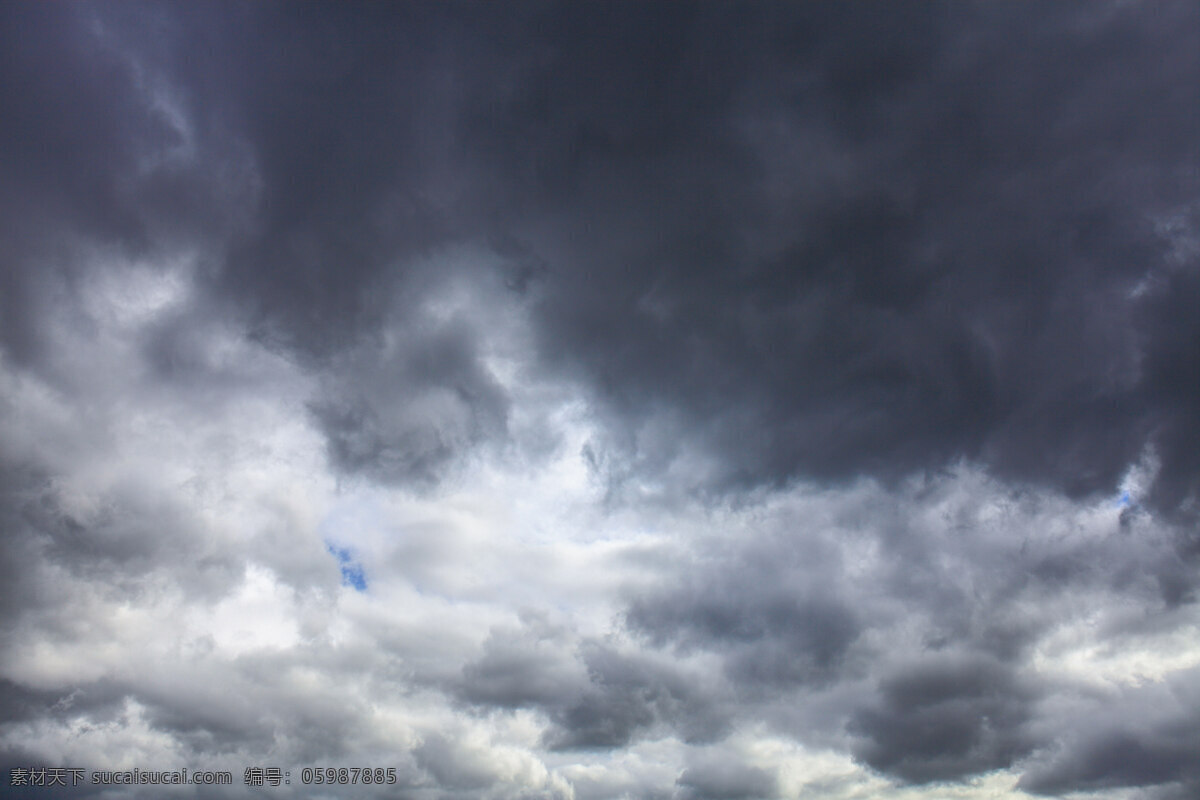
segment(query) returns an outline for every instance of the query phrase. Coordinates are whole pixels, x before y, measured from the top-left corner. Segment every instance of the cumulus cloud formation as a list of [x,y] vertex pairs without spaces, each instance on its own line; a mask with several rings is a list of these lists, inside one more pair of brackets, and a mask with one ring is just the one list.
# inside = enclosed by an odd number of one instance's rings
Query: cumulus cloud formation
[[[170,797],[643,798],[1193,798],[1200,790],[1200,158],[1200,14],[1192,3],[1002,4],[549,3],[107,4],[6,4],[0,11],[0,767],[5,791],[76,768],[80,785],[37,787],[46,797],[161,798],[162,786],[99,784],[92,777],[132,769],[230,774],[229,784],[177,786]],[[371,780],[337,782],[340,768],[371,768]]]

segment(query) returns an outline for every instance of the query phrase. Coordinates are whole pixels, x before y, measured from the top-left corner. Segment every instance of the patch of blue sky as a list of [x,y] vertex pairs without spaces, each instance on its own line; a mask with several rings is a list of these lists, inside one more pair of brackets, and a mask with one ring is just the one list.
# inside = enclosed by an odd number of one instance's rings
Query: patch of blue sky
[[325,542],[327,549],[338,561],[342,578],[342,585],[351,587],[360,592],[366,591],[367,583],[364,570],[361,564],[356,561],[348,548],[340,548],[329,542]]

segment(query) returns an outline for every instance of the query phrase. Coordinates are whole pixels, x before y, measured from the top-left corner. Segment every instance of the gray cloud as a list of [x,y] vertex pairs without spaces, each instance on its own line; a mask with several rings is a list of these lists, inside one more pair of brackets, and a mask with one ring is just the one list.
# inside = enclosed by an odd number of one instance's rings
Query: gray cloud
[[749,798],[776,797],[776,780],[769,772],[760,768],[735,762],[713,759],[687,768],[676,782],[680,788],[679,797],[700,800],[745,800]]
[[646,654],[623,651],[604,641],[574,639],[567,631],[548,628],[545,620],[529,619],[524,629],[493,631],[485,643],[483,656],[464,665],[461,682],[453,689],[459,697],[480,709],[535,709],[544,714],[548,724],[542,737],[547,747],[556,751],[618,749],[644,737],[676,732],[688,742],[711,741],[728,733],[728,712],[712,694],[712,681],[695,670]]
[[[612,444],[652,474],[673,458],[715,453],[719,482],[782,482],[799,475],[829,480],[867,472],[886,477],[967,457],[1017,479],[1047,481],[1074,493],[1109,489],[1168,415],[1168,397],[1137,377],[1138,340],[1173,337],[1172,331],[1146,323],[1127,296],[1146,272],[1164,264],[1167,248],[1148,216],[1191,202],[1167,187],[1194,172],[1181,130],[1195,124],[1145,96],[1139,82],[1105,86],[1129,98],[1095,97],[1101,77],[1119,69],[1145,76],[1165,67],[1177,79],[1196,68],[1190,55],[1167,67],[1141,48],[1152,39],[1173,51],[1193,44],[1187,35],[1169,44],[1158,21],[1084,20],[1059,7],[1034,28],[982,9],[966,46],[960,19],[906,20],[877,43],[846,20],[778,20],[778,40],[798,39],[791,51],[772,49],[775,39],[754,39],[780,78],[756,82],[757,96],[726,104],[667,152],[701,152],[677,163],[598,144],[581,146],[580,161],[594,165],[569,237],[594,242],[579,258],[584,266],[550,282],[545,321],[551,357],[588,369],[619,425],[637,432]],[[588,235],[607,181],[648,163],[658,164],[622,215],[621,238]],[[592,72],[558,71],[566,93],[586,94]],[[829,178],[816,163],[832,159],[871,166]],[[1169,117],[1164,127],[1123,130],[1123,120]],[[784,198],[767,193],[781,169],[790,180]],[[687,435],[653,436],[665,405],[671,429]],[[831,53],[873,51],[873,58],[840,63]],[[1015,41],[1023,41],[1018,62],[996,55]],[[1073,132],[1106,131],[1081,150]],[[701,38],[685,65],[704,64]],[[1114,50],[1093,45],[1096,36],[1110,37]],[[765,129],[766,142],[738,133]],[[1117,157],[1107,137],[1124,137]],[[700,65],[679,80],[707,75]],[[640,84],[617,88],[638,97]],[[1122,186],[1118,198],[1100,185]],[[709,102],[725,100],[718,86]]]
[[1200,777],[1195,766],[1197,706],[1197,676],[1195,668],[1175,674],[1169,681],[1127,689],[1107,698],[1108,702],[1091,710],[1075,728],[1065,734],[1061,746],[1051,757],[1043,759],[1022,776],[1017,788],[1037,795],[1054,797],[1069,792],[1098,792],[1130,787],[1150,787],[1147,797],[1184,797],[1200,786]]
[[[811,575],[781,574],[769,564],[744,564],[737,572],[721,566],[685,578],[684,586],[664,593],[636,599],[627,614],[629,625],[660,644],[671,641],[686,648],[705,645],[727,648],[730,654],[726,667],[732,677],[747,684],[766,686],[779,683],[820,682],[841,673],[846,652],[859,633],[859,623],[850,607],[805,585]],[[750,585],[743,583],[745,574],[755,574],[756,580]]]
[[[328,796],[714,798],[955,792],[1120,793],[1170,800],[1195,795],[1197,515],[1200,499],[1200,272],[1196,6],[1181,2],[998,6],[532,3],[513,5],[8,4],[0,17],[0,581],[0,764],[310,765],[351,760],[397,768],[397,786],[339,788]],[[369,578],[359,589],[342,585],[337,553],[349,553]],[[250,797],[243,786],[185,797]]]
[[[1099,624],[1113,652],[1173,629],[1192,612],[1163,593],[1163,576],[1178,568],[1173,529],[1151,527],[1143,515],[1135,532],[1113,507],[1101,518],[1078,516],[1068,523],[1052,508],[1065,500],[1025,495],[995,496],[996,485],[963,475],[957,484],[912,483],[905,494],[864,487],[829,504],[811,501],[756,512],[749,532],[738,528],[686,545],[691,557],[660,569],[657,585],[632,593],[623,620],[649,645],[680,656],[702,652],[717,657],[734,703],[733,721],[762,720],[812,746],[846,746],[861,763],[904,782],[919,784],[959,780],[999,769],[1018,769],[1027,757],[1050,749],[1089,713],[1090,704],[1057,715],[1052,697],[1077,691],[1078,676],[1051,680],[1036,663],[1052,640],[1079,624]],[[1081,617],[1080,602],[1096,603]]]
[[[492,243],[518,276],[540,274],[532,319],[545,365],[584,379],[607,414],[620,460],[649,478],[674,460],[706,456],[716,465],[698,480],[709,488],[870,475],[891,478],[967,457],[1014,479],[1049,483],[1074,494],[1109,490],[1148,443],[1163,451],[1163,472],[1153,502],[1177,509],[1195,492],[1188,417],[1187,333],[1168,323],[1184,309],[1195,256],[1161,220],[1193,218],[1195,121],[1184,98],[1197,68],[1189,7],[1086,9],[1057,4],[1035,18],[983,5],[953,12],[875,7],[867,16],[835,8],[655,7],[609,13],[601,6],[527,7],[502,16],[477,8],[300,10],[269,4],[253,8],[161,6],[153,22],[95,11],[13,12],[36,37],[68,36],[71,60],[37,72],[53,86],[19,95],[30,108],[10,132],[25,143],[47,132],[89,131],[86,142],[63,142],[73,161],[37,162],[7,183],[71,200],[80,235],[148,247],[201,241],[211,257],[210,289],[244,313],[258,337],[318,363],[384,325],[394,296],[421,286],[429,253],[454,242]],[[319,405],[336,464],[368,473],[426,474],[446,445],[384,430],[361,403],[329,400]],[[428,391],[469,392],[478,335],[458,340],[450,361],[467,369],[407,373]],[[244,221],[203,210],[231,207],[215,176],[242,185]],[[136,160],[182,147],[192,155],[138,171]],[[14,50],[32,71],[45,47]],[[105,91],[67,77],[86,71]],[[654,435],[665,422],[688,436]]]
[[328,441],[329,457],[335,468],[348,474],[362,474],[375,481],[404,485],[434,484],[454,457],[487,440],[505,435],[509,399],[474,351],[476,334],[463,324],[407,325],[392,333],[394,345],[362,345],[331,371],[327,387],[309,406]]
[[1036,687],[1021,685],[1010,666],[976,659],[941,658],[926,664],[918,664],[883,679],[881,706],[859,710],[850,723],[850,730],[865,740],[856,747],[856,755],[872,767],[916,783],[952,780],[1010,766],[1015,760],[1031,751],[1034,744],[1022,728],[1029,720],[1039,692]]
[[552,749],[607,748],[619,747],[665,723],[688,742],[705,742],[719,737],[729,729],[726,715],[703,685],[697,685],[698,676],[641,656],[620,653],[597,643],[585,643],[582,656],[590,679],[589,688],[550,713],[555,726],[547,736],[547,742]]

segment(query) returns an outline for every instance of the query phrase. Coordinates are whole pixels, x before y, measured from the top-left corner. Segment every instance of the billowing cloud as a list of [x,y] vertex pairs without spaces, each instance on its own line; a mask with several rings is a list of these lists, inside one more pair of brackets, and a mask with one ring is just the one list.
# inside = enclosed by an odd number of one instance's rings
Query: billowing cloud
[[[364,798],[940,798],[1101,797],[1178,800],[1200,792],[1199,727],[1200,280],[1197,8],[1186,3],[910,6],[817,4],[196,4],[5,5],[0,16],[0,634],[0,779],[8,787],[40,770],[83,769],[87,785],[38,789],[48,797],[159,798],[161,786],[93,784],[89,776],[124,770],[229,771],[231,784],[182,786],[173,797],[238,798],[273,792]],[[290,784],[252,786],[258,768],[280,770]],[[338,768],[372,768],[370,781],[338,783]]]

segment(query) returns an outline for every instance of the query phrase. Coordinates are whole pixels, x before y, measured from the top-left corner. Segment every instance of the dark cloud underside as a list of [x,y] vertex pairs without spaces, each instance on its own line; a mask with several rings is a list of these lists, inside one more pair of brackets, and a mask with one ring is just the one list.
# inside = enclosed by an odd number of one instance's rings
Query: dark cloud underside
[[[1197,116],[1188,93],[1198,72],[1195,9],[1186,3],[1102,8],[1053,3],[1036,15],[998,6],[520,5],[505,11],[476,5],[295,7],[262,4],[249,8],[9,9],[7,205],[14,209],[6,299],[29,292],[29,258],[63,233],[131,246],[196,235],[213,244],[214,288],[251,314],[262,337],[319,357],[368,335],[397,285],[425,285],[419,256],[433,246],[461,240],[494,247],[528,280],[529,263],[544,265],[530,310],[546,365],[587,381],[610,415],[614,449],[651,476],[675,458],[709,458],[715,464],[699,483],[717,487],[870,474],[893,477],[967,458],[1013,478],[1053,484],[1075,494],[1109,489],[1149,443],[1161,450],[1164,471],[1156,498],[1175,508],[1195,492],[1193,333],[1178,324],[1193,295]],[[182,135],[138,86],[136,65],[164,71],[198,155],[192,163],[139,168],[137,161],[175,146]],[[366,412],[328,408],[321,413],[336,460],[353,472],[381,451],[350,454],[347,425],[372,438]],[[18,305],[5,318],[9,350],[24,352],[34,336]],[[416,382],[451,388],[472,369],[468,350],[461,370],[416,376]],[[238,219],[225,219],[220,204],[239,192],[250,195]]]

